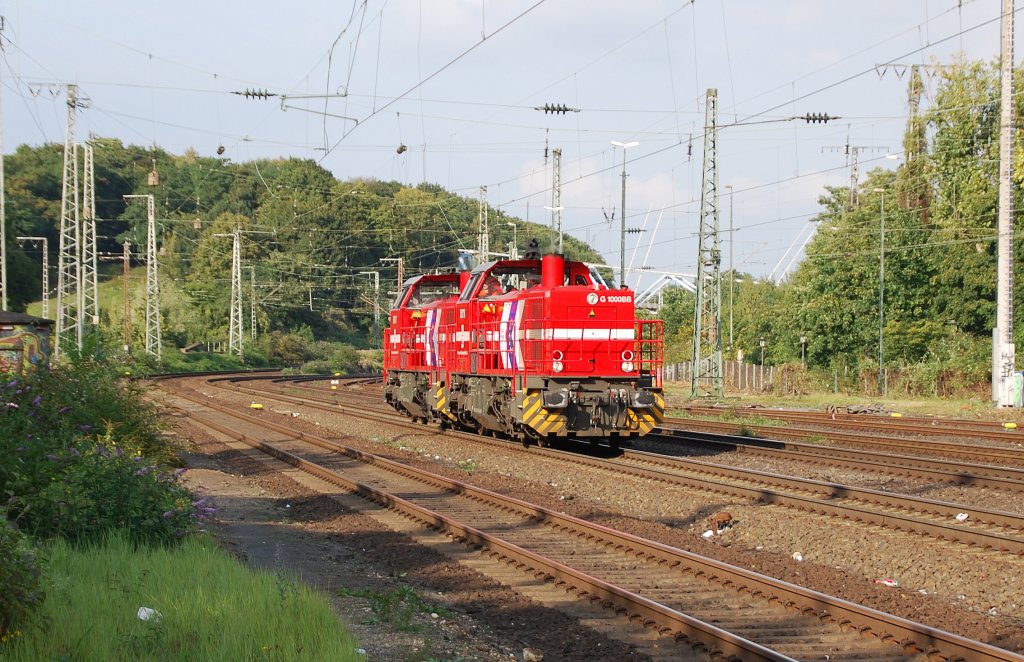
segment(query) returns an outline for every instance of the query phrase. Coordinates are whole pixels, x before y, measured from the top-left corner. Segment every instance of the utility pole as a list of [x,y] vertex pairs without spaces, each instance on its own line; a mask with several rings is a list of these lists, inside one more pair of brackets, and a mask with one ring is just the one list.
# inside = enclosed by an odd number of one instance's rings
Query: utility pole
[[480,186],[480,193],[478,227],[479,236],[478,239],[478,253],[481,262],[488,260],[489,250],[489,240],[487,198],[487,186]]
[[999,178],[997,296],[996,327],[993,334],[993,400],[1000,406],[1014,406],[1013,389],[1015,366],[1015,346],[1013,342],[1013,163],[1014,119],[1013,105],[1014,99],[1014,51],[1013,46],[1014,24],[1014,0],[1002,0],[1002,40],[1000,77],[1001,85],[1000,122],[1000,169]]
[[80,257],[80,223],[77,145],[75,141],[75,116],[78,105],[76,84],[67,84],[67,121],[62,184],[60,238],[58,261],[57,312],[54,356],[59,359],[63,352],[73,345],[81,348],[81,337],[75,305],[79,300],[81,268]]
[[848,141],[845,145],[839,146],[826,146],[822,148],[823,153],[824,151],[834,152],[843,151],[846,156],[850,169],[850,174],[849,197],[848,208],[853,209],[857,207],[858,203],[858,194],[857,190],[858,186],[859,172],[858,158],[861,151],[888,152],[888,148],[886,147],[855,145],[850,145]]
[[82,244],[82,281],[80,301],[79,328],[83,330],[88,326],[93,332],[98,330],[99,320],[96,241],[97,237],[95,213],[95,185],[93,144],[87,142],[82,145],[83,151]]
[[25,241],[40,242],[42,247],[42,318],[49,318],[49,271],[48,248],[48,240],[46,237],[34,236],[19,236],[15,238],[19,243]]
[[556,230],[558,237],[558,253],[563,254],[562,212],[561,197],[561,148],[552,149],[553,160],[552,207],[552,227]]
[[[5,190],[2,134],[2,106],[0,106],[0,310],[8,310],[8,287],[7,264],[6,233],[6,194]],[[0,16],[0,52],[2,52],[2,35],[6,20]],[[2,73],[4,61],[0,57],[0,73]],[[0,80],[0,90],[2,90],[2,80]]]
[[155,215],[154,197],[151,193],[142,195],[124,195],[124,200],[137,199],[145,199],[147,204],[147,256],[146,260],[147,268],[146,295],[146,337],[145,344],[146,352],[157,356],[158,360],[162,358],[161,327],[160,320],[158,268],[156,246]]
[[130,249],[131,243],[126,239],[123,244],[123,347],[126,354],[130,354],[131,336],[131,316],[130,293]]
[[735,281],[733,254],[734,241],[733,234],[733,218],[734,196],[733,185],[725,185],[725,188],[729,190],[729,251],[729,265],[728,269],[729,277],[729,325],[728,348],[731,356],[733,349],[733,296]]
[[621,177],[621,199],[620,222],[620,259],[619,288],[626,288],[625,253],[626,217],[626,149],[630,147],[637,146],[639,143],[635,141],[628,142],[611,141],[611,145],[623,148],[623,163]]
[[693,343],[693,365],[691,381],[691,398],[710,396],[721,398],[723,394],[722,372],[721,321],[720,309],[721,291],[717,153],[717,89],[707,89],[700,230],[699,235],[698,268]]

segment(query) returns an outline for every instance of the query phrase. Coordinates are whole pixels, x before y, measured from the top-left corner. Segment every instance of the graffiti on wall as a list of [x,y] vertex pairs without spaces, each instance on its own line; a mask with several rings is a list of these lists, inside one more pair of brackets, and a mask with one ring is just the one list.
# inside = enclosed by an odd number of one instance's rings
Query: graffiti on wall
[[14,327],[0,330],[0,372],[20,372],[27,368],[44,364],[48,361],[49,347],[49,332],[47,328],[37,329],[25,326]]

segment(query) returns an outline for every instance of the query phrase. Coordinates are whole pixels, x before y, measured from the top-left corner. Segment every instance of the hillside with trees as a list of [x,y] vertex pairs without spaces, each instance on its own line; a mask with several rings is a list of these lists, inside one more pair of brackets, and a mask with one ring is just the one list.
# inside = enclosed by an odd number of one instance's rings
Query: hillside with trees
[[[152,194],[155,202],[163,343],[167,349],[223,344],[228,340],[233,234],[239,235],[246,336],[250,331],[250,301],[255,300],[256,328],[268,353],[287,362],[298,362],[282,347],[288,334],[298,334],[307,341],[343,342],[356,347],[376,347],[389,305],[396,292],[398,259],[406,275],[453,267],[459,252],[477,249],[479,200],[452,194],[435,185],[410,186],[373,180],[339,181],[312,161],[295,159],[264,160],[238,164],[190,153],[179,155],[100,139],[95,145],[98,252],[103,280],[120,279],[123,242],[130,242],[134,265],[143,264],[147,224],[145,204],[128,204],[122,196]],[[41,297],[41,252],[38,247],[17,245],[14,236],[48,237],[51,267],[51,285],[54,289],[60,226],[63,146],[50,144],[39,147],[22,146],[6,160],[12,310],[21,310]],[[514,234],[521,251],[532,238],[544,248],[554,245],[554,234],[547,228],[489,209],[490,250],[508,252]],[[144,344],[145,282],[135,271],[131,288],[132,346]],[[120,348],[124,305],[102,306],[100,327],[108,346]],[[601,258],[579,241],[565,237],[567,254],[596,263]]]

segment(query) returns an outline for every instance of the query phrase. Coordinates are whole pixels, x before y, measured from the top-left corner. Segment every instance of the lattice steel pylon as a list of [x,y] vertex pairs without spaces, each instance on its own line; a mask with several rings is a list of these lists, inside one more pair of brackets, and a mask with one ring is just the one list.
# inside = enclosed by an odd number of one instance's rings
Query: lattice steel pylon
[[242,310],[240,242],[240,229],[236,228],[233,234],[232,263],[231,281],[232,285],[229,331],[229,352],[243,358],[243,333]]
[[558,245],[557,252],[564,255],[563,244],[562,221],[561,186],[561,157],[562,153],[560,148],[557,148],[552,151],[553,157],[552,190],[552,203],[551,207],[552,215],[552,227],[557,232],[558,240]]
[[693,367],[691,379],[691,397],[710,397],[721,398],[723,393],[721,335],[721,278],[720,267],[721,257],[719,231],[717,148],[717,89],[709,88],[706,95],[706,110],[700,228],[699,235],[697,286],[693,339]]
[[95,199],[95,187],[93,145],[87,142],[82,145],[83,153],[83,178],[81,222],[81,268],[82,284],[81,289],[79,323],[81,329],[93,331],[98,330],[99,320],[97,271]]
[[478,259],[481,263],[487,261],[490,253],[489,246],[488,212],[487,203],[487,186],[480,186],[479,218],[478,227],[479,231],[478,246]]
[[135,199],[145,199],[147,206],[147,243],[146,262],[147,270],[146,293],[146,335],[145,348],[147,353],[157,356],[158,360],[162,358],[158,268],[156,245],[155,216],[154,196],[150,194],[142,195],[127,195],[123,196],[126,200]]
[[62,185],[60,234],[58,260],[58,283],[56,303],[57,310],[54,355],[58,360],[72,345],[81,349],[81,328],[79,324],[78,313],[81,308],[79,299],[81,278],[80,223],[77,144],[75,140],[75,115],[78,104],[76,84],[67,84],[67,122]]

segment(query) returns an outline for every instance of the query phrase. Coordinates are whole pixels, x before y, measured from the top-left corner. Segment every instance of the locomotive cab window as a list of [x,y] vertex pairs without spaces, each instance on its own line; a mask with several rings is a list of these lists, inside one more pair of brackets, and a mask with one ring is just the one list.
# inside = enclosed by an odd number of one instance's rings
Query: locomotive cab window
[[470,293],[475,292],[476,298],[489,299],[506,295],[516,291],[529,289],[541,285],[541,271],[539,267],[498,267],[485,274],[475,274],[460,299],[464,302],[470,298]]
[[407,307],[412,308],[422,307],[431,303],[453,297],[459,294],[458,282],[432,282],[427,281],[418,283],[408,300]]

